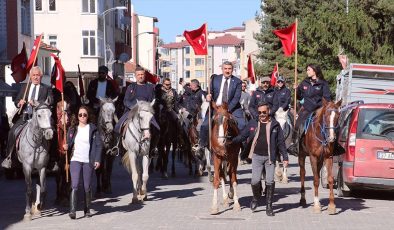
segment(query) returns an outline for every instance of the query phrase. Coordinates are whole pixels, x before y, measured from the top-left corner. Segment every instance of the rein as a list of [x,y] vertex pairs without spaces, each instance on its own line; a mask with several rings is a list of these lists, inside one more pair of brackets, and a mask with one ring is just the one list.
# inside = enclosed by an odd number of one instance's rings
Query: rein
[[[134,133],[132,129],[128,125],[128,129],[134,139],[137,141],[138,145],[138,151],[139,155],[141,153],[142,145],[146,143],[147,141],[146,139],[142,139],[142,135],[141,134],[139,139]],[[150,111],[142,110],[138,109],[138,112],[136,113],[138,120],[137,118],[138,123],[138,127],[135,123],[135,119],[133,118],[132,122],[131,122],[134,128],[140,133],[142,133],[142,131],[149,130],[149,127],[145,128],[141,128],[141,118],[137,115],[142,111],[148,112]]]
[[[327,126],[327,125],[323,116],[322,123],[321,125],[319,122],[318,126],[320,127],[320,133],[322,137],[322,139],[317,136],[316,132],[314,132],[314,136],[321,144],[324,147],[328,146],[329,142],[328,143],[329,134],[330,133],[326,132],[332,129],[335,130],[339,127],[339,123],[335,126]],[[315,130],[315,118],[312,118],[312,122],[311,120],[312,125],[312,129]],[[338,111],[338,109],[329,109],[325,111],[327,112]],[[325,112],[324,114],[326,114]]]

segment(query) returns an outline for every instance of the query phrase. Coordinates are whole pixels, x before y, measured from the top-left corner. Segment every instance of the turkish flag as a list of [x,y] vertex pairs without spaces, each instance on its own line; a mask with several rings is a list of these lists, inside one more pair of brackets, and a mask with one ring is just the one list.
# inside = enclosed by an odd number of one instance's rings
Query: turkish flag
[[29,59],[27,63],[26,70],[26,72],[29,72],[35,62],[37,56],[39,51],[42,38],[42,34],[38,36],[37,35],[36,41],[35,39],[34,43]]
[[27,57],[25,43],[23,43],[23,47],[20,53],[13,58],[12,61],[11,66],[12,74],[11,74],[17,84],[25,80],[27,75],[26,66],[27,61]]
[[278,71],[278,64],[277,62],[272,73],[271,78],[271,86],[275,86],[277,81],[277,77],[279,72]]
[[297,39],[297,27],[295,22],[288,27],[283,29],[278,30],[274,30],[273,32],[281,41],[283,47],[284,55],[289,57],[294,53],[296,49]]
[[153,84],[157,84],[159,81],[159,77],[156,75],[154,75],[149,72],[145,70],[145,80]]
[[249,81],[253,84],[255,83],[255,75],[254,68],[251,55],[249,55],[248,60],[247,66],[248,72],[248,77]]
[[199,29],[188,31],[185,30],[183,34],[187,41],[192,47],[195,53],[195,55],[207,55],[208,53],[208,48],[207,50],[208,44],[207,31],[206,24],[203,24]]
[[63,83],[65,79],[65,72],[60,60],[57,56],[51,53],[51,56],[54,58],[55,62],[55,63],[52,70],[51,78],[51,82],[62,94],[63,92]]

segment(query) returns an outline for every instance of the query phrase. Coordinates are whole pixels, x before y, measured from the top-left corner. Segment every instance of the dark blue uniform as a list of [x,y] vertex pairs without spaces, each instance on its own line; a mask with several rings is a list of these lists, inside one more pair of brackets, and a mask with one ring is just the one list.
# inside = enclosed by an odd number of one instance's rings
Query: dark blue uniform
[[258,106],[259,103],[264,102],[268,103],[269,106],[271,110],[271,115],[273,114],[272,111],[274,99],[274,95],[275,91],[271,88],[264,90],[259,87],[253,93],[250,100],[249,105],[249,110],[251,114],[254,119],[258,119],[258,114],[257,110]]
[[274,95],[272,113],[275,114],[278,109],[281,108],[285,111],[287,111],[289,108],[291,101],[291,91],[286,87],[284,86],[281,88],[276,89]]
[[194,117],[196,116],[199,111],[201,106],[203,102],[202,97],[206,97],[206,92],[202,90],[199,87],[199,89],[195,91],[189,90],[191,91],[185,91],[184,98],[184,106],[187,111]]

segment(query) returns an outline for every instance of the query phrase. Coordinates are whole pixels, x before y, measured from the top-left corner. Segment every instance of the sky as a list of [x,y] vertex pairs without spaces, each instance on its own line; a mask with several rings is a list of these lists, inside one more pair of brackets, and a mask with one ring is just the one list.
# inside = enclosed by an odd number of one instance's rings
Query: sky
[[241,26],[244,21],[255,18],[256,12],[260,12],[260,8],[261,0],[130,0],[134,6],[134,10],[137,14],[147,16],[157,17],[159,22],[156,24],[160,31],[160,37],[166,43],[175,42],[175,36],[182,34],[184,30],[193,30],[198,28],[204,23],[208,23],[208,30],[223,30],[228,28]]

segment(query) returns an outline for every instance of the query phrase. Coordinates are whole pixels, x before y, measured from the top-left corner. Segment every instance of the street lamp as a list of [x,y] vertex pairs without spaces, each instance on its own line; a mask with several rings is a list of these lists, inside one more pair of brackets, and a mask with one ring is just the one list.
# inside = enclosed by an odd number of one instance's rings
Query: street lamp
[[142,32],[134,36],[136,40],[136,62],[139,66],[139,55],[138,53],[139,51],[138,46],[139,48],[138,36],[142,35],[143,34],[151,34],[151,35],[155,34],[155,32],[149,31],[144,31],[146,32]]
[[105,18],[106,14],[115,10],[127,10],[127,7],[123,6],[116,6],[118,7],[111,8],[104,11],[100,14],[103,19],[104,26],[103,30],[104,36],[103,41],[104,39],[104,61],[106,67],[107,65],[107,61],[106,44],[106,27]]

